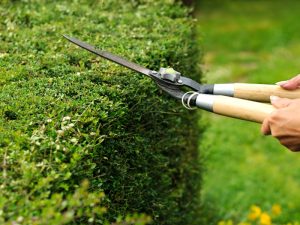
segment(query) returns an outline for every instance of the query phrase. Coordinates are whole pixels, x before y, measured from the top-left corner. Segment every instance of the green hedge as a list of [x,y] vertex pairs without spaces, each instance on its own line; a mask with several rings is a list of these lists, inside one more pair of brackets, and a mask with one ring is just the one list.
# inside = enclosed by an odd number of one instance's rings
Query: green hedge
[[0,82],[1,86],[0,99],[0,190],[0,224],[104,224],[106,220],[110,223],[121,224],[138,223],[143,224],[149,222],[149,217],[141,215],[142,212],[151,217],[154,224],[198,224],[200,177],[200,168],[197,150],[197,140],[196,115],[183,109],[180,103],[163,94],[150,79],[100,58],[74,46],[62,38],[62,34],[68,34],[93,44],[100,48],[119,54],[152,69],[170,66],[188,76],[196,78],[200,74],[196,67],[198,58],[197,47],[193,40],[193,20],[188,16],[189,11],[179,3],[168,0],[104,0],[51,1],[47,0],[3,0],[0,5]]

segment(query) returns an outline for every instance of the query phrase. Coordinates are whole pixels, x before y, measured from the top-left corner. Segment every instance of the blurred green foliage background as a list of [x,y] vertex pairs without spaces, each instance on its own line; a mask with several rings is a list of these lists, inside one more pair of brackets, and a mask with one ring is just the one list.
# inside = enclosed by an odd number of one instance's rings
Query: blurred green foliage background
[[[260,134],[260,126],[256,124],[204,113],[210,122],[207,130],[201,140],[202,152],[206,167],[204,175],[204,183],[202,195],[204,207],[204,214],[207,218],[207,224],[217,224],[217,221],[231,219],[236,224],[246,220],[250,206],[254,204],[260,206],[266,212],[276,203],[282,206],[282,215],[273,220],[273,224],[282,224],[295,221],[300,221],[300,155],[287,150],[271,137],[265,137]],[[203,69],[205,76],[204,82],[215,83],[225,83],[244,82],[273,84],[278,81],[285,80],[299,73],[300,67],[300,25],[299,20],[300,2],[292,0],[281,1],[253,0],[245,1],[239,0],[227,1],[204,0],[199,1],[197,15],[198,19],[199,43],[205,51]]]

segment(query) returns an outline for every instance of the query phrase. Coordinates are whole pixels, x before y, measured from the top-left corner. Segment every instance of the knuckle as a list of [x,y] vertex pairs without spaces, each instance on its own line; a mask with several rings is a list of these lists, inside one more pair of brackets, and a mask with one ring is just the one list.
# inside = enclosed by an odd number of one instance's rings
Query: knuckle
[[261,127],[261,133],[265,135],[269,134],[270,130],[269,118],[266,118],[263,122],[262,126]]
[[274,124],[278,119],[279,115],[279,110],[276,110],[270,114],[268,121],[270,124]]

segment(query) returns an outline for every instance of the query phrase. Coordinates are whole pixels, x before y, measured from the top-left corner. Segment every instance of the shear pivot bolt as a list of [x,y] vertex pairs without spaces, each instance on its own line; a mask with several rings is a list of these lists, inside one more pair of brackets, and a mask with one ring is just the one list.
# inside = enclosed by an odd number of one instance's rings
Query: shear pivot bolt
[[161,76],[162,79],[171,81],[172,82],[178,82],[180,78],[180,76],[181,74],[173,69],[174,68],[160,68],[159,72]]

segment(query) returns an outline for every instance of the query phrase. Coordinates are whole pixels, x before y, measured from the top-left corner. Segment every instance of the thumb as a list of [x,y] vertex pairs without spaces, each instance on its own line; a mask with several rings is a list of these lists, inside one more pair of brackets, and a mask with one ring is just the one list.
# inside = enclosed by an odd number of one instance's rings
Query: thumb
[[277,84],[281,86],[283,88],[289,90],[293,90],[297,89],[300,85],[300,74],[298,74],[298,75],[291,79],[286,81],[277,82]]
[[290,105],[292,101],[291,99],[285,98],[281,98],[277,96],[270,96],[270,100],[272,105],[276,108],[278,109],[280,108],[284,108]]

